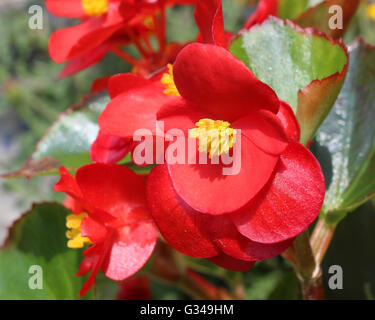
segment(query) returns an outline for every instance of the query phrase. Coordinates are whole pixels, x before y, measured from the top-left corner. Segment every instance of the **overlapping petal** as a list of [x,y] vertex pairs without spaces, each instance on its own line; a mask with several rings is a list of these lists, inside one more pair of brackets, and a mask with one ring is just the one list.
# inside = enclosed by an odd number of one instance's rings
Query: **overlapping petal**
[[274,176],[269,183],[248,205],[237,212],[232,214],[231,217],[237,228],[244,236],[254,241],[262,243],[276,243],[290,239],[296,236],[302,232],[317,218],[323,203],[325,191],[325,184],[323,175],[319,163],[309,151],[301,145],[292,141],[288,147],[281,156],[280,162],[275,170]]

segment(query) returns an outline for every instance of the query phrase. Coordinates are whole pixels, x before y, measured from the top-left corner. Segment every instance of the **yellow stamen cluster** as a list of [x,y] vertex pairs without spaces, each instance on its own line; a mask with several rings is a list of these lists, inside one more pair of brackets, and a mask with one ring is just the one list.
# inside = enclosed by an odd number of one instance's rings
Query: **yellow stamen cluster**
[[79,215],[71,214],[66,217],[66,227],[70,229],[66,233],[67,238],[69,239],[66,245],[70,248],[76,249],[81,248],[86,244],[92,244],[92,243],[89,238],[85,237],[82,237],[81,232],[81,226],[82,220],[88,215],[85,213],[83,213]]
[[162,77],[161,82],[165,87],[165,89],[163,92],[164,94],[172,96],[180,96],[180,95],[174,81],[173,70],[173,66],[170,64],[168,64],[168,73],[164,73]]
[[220,120],[204,119],[200,119],[195,125],[198,127],[189,130],[189,138],[198,138],[199,151],[208,153],[210,159],[214,156],[219,156],[223,153],[228,153],[233,146],[235,142],[236,138],[236,130],[230,127],[230,123]]
[[106,13],[108,10],[108,0],[82,0],[82,7],[85,13],[90,16],[99,16]]
[[372,4],[368,4],[366,10],[367,16],[371,18],[373,20],[375,20],[375,3],[370,3]]

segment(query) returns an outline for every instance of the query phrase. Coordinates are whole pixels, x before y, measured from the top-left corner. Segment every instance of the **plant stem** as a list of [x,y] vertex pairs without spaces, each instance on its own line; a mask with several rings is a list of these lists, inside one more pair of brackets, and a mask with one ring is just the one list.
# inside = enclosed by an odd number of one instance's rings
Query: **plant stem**
[[294,245],[294,258],[293,256],[295,262],[294,267],[301,286],[303,297],[306,300],[319,300],[324,299],[324,291],[322,283],[320,264],[317,264],[313,252],[310,242],[309,237],[308,231],[305,231],[296,238]]
[[326,223],[324,218],[320,218],[317,223],[311,238],[311,242],[313,251],[315,258],[317,264],[321,264],[331,242],[334,232],[336,228],[336,225],[330,225]]

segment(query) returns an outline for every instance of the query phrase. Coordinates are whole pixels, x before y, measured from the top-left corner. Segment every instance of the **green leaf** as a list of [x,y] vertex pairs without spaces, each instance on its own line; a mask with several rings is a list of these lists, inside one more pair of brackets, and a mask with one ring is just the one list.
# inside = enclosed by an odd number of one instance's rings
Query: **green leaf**
[[309,4],[309,0],[278,0],[278,16],[282,19],[292,19],[296,17],[302,13],[306,10]]
[[[79,291],[84,282],[83,277],[74,277],[78,269],[83,256],[82,251],[67,248],[65,234],[66,230],[65,225],[65,218],[67,211],[63,207],[56,204],[38,204],[18,222],[16,224],[13,229],[8,244],[0,252],[0,299],[77,299]],[[29,273],[30,266],[41,266],[43,273],[43,289],[30,289],[29,284],[29,280],[36,273]],[[92,293],[89,292],[85,297],[87,299],[92,298]]]
[[80,103],[70,108],[60,115],[59,119],[51,126],[45,135],[38,143],[35,150],[31,156],[20,170],[4,176],[7,177],[31,177],[36,175],[56,173],[59,166],[64,166],[73,170],[91,162],[89,155],[90,146],[96,138],[99,130],[97,122],[98,117],[110,100],[107,93],[103,93],[89,95]]
[[344,217],[347,212],[352,211],[375,195],[375,128],[374,124],[375,114],[375,47],[371,47],[359,39],[350,46],[350,64],[348,76],[336,104],[319,131],[317,137],[317,144],[314,148],[315,154],[322,164],[326,177],[327,191],[323,210],[329,222],[335,223]]
[[[334,38],[339,38],[343,36],[349,25],[352,18],[357,10],[361,0],[327,0],[325,1],[319,1],[319,4],[315,1],[309,4],[313,7],[311,7],[307,10],[299,15],[300,16],[295,17],[293,21],[302,27],[313,27],[318,29],[324,32],[328,35]],[[343,24],[342,27],[333,28],[330,26],[330,22],[337,23],[335,14],[338,19],[342,19]],[[342,13],[335,10],[333,6],[337,6],[342,9]]]
[[252,28],[233,41],[230,51],[247,65],[259,79],[267,84],[276,92],[280,99],[289,103],[295,112],[299,121],[302,133],[301,142],[305,144],[313,137],[316,131],[329,112],[335,101],[343,83],[347,69],[348,59],[346,50],[342,42],[333,42],[325,36],[310,29],[303,30],[289,22],[284,21],[271,17],[262,24]]

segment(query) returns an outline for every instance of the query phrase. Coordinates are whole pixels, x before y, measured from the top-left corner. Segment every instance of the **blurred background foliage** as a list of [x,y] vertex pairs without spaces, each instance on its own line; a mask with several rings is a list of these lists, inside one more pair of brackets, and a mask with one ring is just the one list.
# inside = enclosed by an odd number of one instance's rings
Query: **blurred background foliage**
[[[63,67],[52,62],[48,55],[48,37],[54,30],[72,24],[72,20],[53,18],[45,9],[43,30],[29,30],[28,25],[28,7],[35,4],[44,5],[44,1],[2,1],[0,5],[0,157],[0,174],[19,168],[31,153],[35,145],[47,129],[57,118],[59,114],[70,106],[80,101],[82,96],[89,91],[93,80],[99,77],[129,71],[129,66],[111,54],[96,66],[72,77],[57,81],[57,75]],[[373,299],[375,292],[375,249],[375,203],[367,203],[355,212],[350,214],[338,227],[333,241],[323,265],[324,283],[328,284],[328,270],[330,265],[341,265],[344,271],[344,289],[333,291],[326,286],[327,299]],[[300,299],[297,280],[288,263],[279,257],[271,260],[259,263],[249,272],[241,275],[245,284],[245,294],[247,299]],[[38,177],[28,181],[24,179],[0,180],[0,243],[5,236],[5,227],[22,211],[26,211],[32,202],[47,200],[61,200],[61,196],[54,194],[51,187],[58,177]],[[197,31],[193,17],[193,9],[186,7],[176,7],[169,10],[168,21],[169,26],[168,35],[169,40],[183,42],[196,39]],[[223,0],[226,30],[237,31],[255,7],[256,1],[234,0]],[[366,0],[362,4],[345,38],[347,43],[360,35],[375,46],[375,21],[366,16]],[[183,293],[168,285],[152,282],[153,299],[180,299],[187,298]],[[98,280],[98,298],[108,298],[115,297],[117,285],[101,276]],[[224,285],[216,274],[227,271],[218,269],[208,262],[196,267],[216,284]]]

